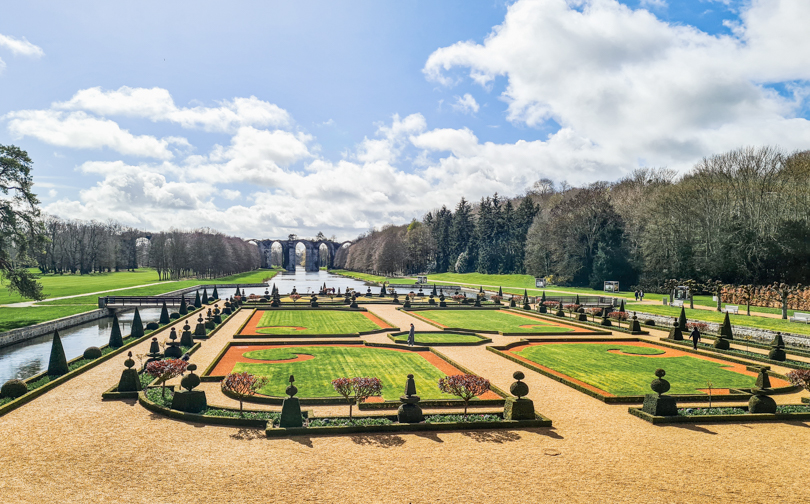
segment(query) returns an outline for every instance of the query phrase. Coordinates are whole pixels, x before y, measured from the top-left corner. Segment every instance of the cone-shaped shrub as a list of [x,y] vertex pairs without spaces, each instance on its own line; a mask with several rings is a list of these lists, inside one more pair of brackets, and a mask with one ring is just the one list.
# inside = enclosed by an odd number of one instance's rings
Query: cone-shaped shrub
[[69,372],[66,356],[64,350],[58,330],[55,330],[53,340],[50,356],[48,370],[48,376],[60,376]]
[[499,287],[498,296],[502,298],[503,296],[502,287]]
[[209,298],[207,294],[207,288],[204,288],[202,296],[201,301],[203,304],[208,304],[209,302]]
[[546,296],[545,291],[542,292],[541,303],[547,302],[546,301]]
[[625,303],[623,299],[622,298],[620,305],[619,311],[624,312],[625,310]]
[[681,329],[684,330],[687,328],[687,319],[685,313],[685,309],[682,305],[682,307],[678,321]]
[[201,301],[200,294],[198,290],[196,293],[194,304],[195,308],[199,308],[202,306]]
[[168,324],[171,321],[165,300],[162,305],[161,313],[160,317],[159,322],[162,325]]
[[733,339],[733,333],[728,312],[726,312],[724,320],[719,332],[720,338]]
[[188,308],[184,295],[181,295],[181,302],[180,307],[178,312],[181,316],[183,315],[187,315],[188,313]]
[[134,338],[139,338],[145,335],[143,324],[140,316],[138,308],[136,307],[132,323],[130,336]]
[[578,294],[576,295],[575,304],[579,305],[581,304],[580,301],[579,295]]
[[215,285],[213,290],[212,297],[214,299],[219,299],[218,291],[216,285]]
[[117,315],[113,315],[112,327],[111,332],[110,338],[108,343],[110,348],[120,348],[123,344],[123,340]]

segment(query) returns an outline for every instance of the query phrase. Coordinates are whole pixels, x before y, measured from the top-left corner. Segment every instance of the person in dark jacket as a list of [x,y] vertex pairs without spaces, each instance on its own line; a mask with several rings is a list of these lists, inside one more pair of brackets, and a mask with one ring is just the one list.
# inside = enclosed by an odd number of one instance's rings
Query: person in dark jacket
[[701,336],[699,331],[696,326],[695,328],[694,326],[692,333],[691,331],[690,337],[693,341],[693,349],[697,350],[698,345],[699,340],[700,342]]
[[414,346],[415,340],[415,336],[414,331],[415,333],[414,325],[410,323],[410,327],[407,342],[408,346]]

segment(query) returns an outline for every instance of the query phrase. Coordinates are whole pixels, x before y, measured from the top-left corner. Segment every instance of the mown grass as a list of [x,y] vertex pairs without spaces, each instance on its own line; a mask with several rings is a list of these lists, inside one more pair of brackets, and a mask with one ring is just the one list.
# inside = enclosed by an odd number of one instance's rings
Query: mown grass
[[426,310],[413,313],[426,318],[446,327],[464,329],[475,331],[499,331],[509,333],[571,332],[573,329],[559,327],[542,321],[529,319],[506,311],[496,310]]
[[[40,275],[38,281],[42,284],[44,293],[46,298],[67,296],[154,283],[159,283],[158,275],[155,270],[150,268],[144,268],[134,271],[127,271],[104,273],[96,273],[83,275],[75,274],[66,274],[60,275],[56,274]],[[9,292],[5,289],[0,289],[0,304],[9,304],[31,300]]]
[[[806,335],[810,335],[810,325],[802,323],[796,323],[780,319],[753,315],[749,316],[742,314],[738,315],[730,314],[730,321],[733,326],[749,327]],[[674,318],[679,316],[681,308],[668,306],[633,303],[628,303],[626,307],[627,311],[634,311],[650,313],[656,315],[669,316]],[[726,313],[706,310],[685,308],[687,320],[695,320],[722,323]]]
[[[415,333],[415,344],[452,343],[473,343],[482,342],[481,338],[474,335],[469,335],[440,332],[432,332],[428,333]],[[394,340],[398,342],[406,342],[408,338],[408,334],[402,334],[393,336]]]
[[332,269],[334,270],[329,270],[329,273],[344,276],[371,283],[378,283],[389,282],[393,284],[412,284],[416,283],[416,278],[408,277],[398,278],[400,277],[387,277],[350,271],[346,270]]
[[[381,328],[362,313],[358,312],[336,311],[290,310],[274,310],[264,312],[257,326],[257,332],[264,334],[287,334],[292,335],[315,334],[355,334],[360,332],[377,330]],[[294,329],[302,326],[303,330]]]
[[14,329],[44,322],[93,310],[97,306],[38,306],[18,308],[0,307],[0,333]]
[[313,359],[291,363],[264,364],[258,363],[236,363],[232,372],[247,372],[269,378],[267,385],[260,390],[261,395],[284,396],[290,375],[294,375],[299,397],[314,398],[340,396],[331,385],[331,380],[343,377],[377,377],[383,382],[383,398],[387,400],[397,400],[404,389],[408,374],[414,374],[418,395],[423,399],[454,399],[438,391],[438,380],[446,375],[418,354],[383,348],[325,346],[300,346],[260,350],[244,353],[247,358],[266,360],[286,360],[295,359],[297,354],[313,355]]
[[[714,388],[748,388],[754,386],[756,378],[729,370],[721,364],[691,356],[669,357],[647,357],[639,354],[645,351],[652,350],[659,354],[664,352],[648,348],[643,350],[635,346],[618,344],[614,345],[581,343],[568,344],[546,344],[527,347],[514,353],[531,361],[558,371],[617,396],[651,394],[650,383],[655,378],[654,371],[660,367],[666,371],[665,379],[671,383],[671,394],[700,394],[699,389],[707,388],[707,382],[712,382]],[[612,348],[637,355],[616,354],[609,353]]]

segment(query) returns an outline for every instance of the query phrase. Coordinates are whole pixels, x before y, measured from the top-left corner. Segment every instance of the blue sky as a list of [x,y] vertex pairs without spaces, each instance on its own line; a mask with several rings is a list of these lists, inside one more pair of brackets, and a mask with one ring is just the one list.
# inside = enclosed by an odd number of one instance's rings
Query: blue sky
[[33,157],[36,188],[47,212],[67,218],[112,219],[147,229],[211,227],[244,237],[329,234],[348,239],[373,226],[406,222],[437,206],[494,193],[518,195],[542,176],[578,185],[601,179],[615,180],[641,166],[666,166],[684,171],[704,156],[747,145],[776,144],[790,150],[809,147],[808,92],[810,49],[802,22],[810,17],[810,2],[799,0],[710,1],[522,0],[515,2],[492,1],[332,2],[139,2],[5,3],[0,25],[0,143],[19,145]]

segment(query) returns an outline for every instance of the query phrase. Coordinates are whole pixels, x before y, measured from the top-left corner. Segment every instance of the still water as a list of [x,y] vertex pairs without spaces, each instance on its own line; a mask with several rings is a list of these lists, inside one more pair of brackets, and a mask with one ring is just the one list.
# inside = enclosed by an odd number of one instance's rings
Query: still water
[[[12,378],[24,379],[47,369],[53,334],[48,334],[33,339],[0,349],[0,384]],[[274,283],[282,294],[290,293],[294,287],[302,295],[319,291],[324,284],[329,288],[340,289],[342,293],[349,287],[360,293],[365,293],[370,286],[373,294],[379,294],[379,288],[361,281],[329,273],[323,270],[316,272],[307,272],[302,268],[298,268],[294,273],[278,273],[269,283],[268,290]],[[112,318],[105,318],[60,330],[60,335],[68,360],[80,356],[88,346],[100,346],[108,342],[111,329]],[[139,310],[144,324],[159,321],[160,308],[147,308]],[[134,311],[118,314],[123,336],[129,334]],[[235,292],[235,287],[218,289],[218,293],[221,299],[232,296]],[[244,289],[247,294],[264,294],[266,287],[249,287]],[[398,294],[404,294],[413,289],[397,289]]]
[[[22,379],[30,377],[47,369],[53,337],[53,332],[42,336],[0,349],[0,384],[12,378]],[[100,346],[108,342],[113,318],[109,317],[63,329],[59,331],[63,346],[68,360],[82,355],[85,349],[90,346]],[[125,337],[130,333],[134,310],[118,314],[122,333]],[[158,322],[160,315],[160,308],[147,308],[139,310],[144,325],[150,322]]]

